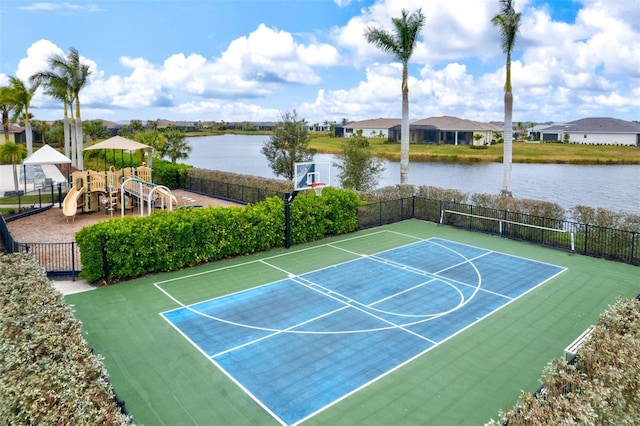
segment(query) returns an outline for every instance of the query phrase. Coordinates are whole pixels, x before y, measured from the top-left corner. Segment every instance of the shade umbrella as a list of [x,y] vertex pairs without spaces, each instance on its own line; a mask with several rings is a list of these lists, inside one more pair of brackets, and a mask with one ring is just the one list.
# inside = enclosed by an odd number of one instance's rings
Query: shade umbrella
[[48,145],[45,145],[39,149],[23,161],[23,165],[25,178],[25,194],[26,192],[26,166],[40,164],[38,165],[47,164],[70,164],[71,160],[67,157],[55,149]]
[[[125,138],[121,136],[115,136],[83,149],[86,150],[94,150],[109,149],[127,151],[134,151],[142,149],[154,149],[149,145],[144,144],[131,139]],[[149,155],[149,167],[151,167],[151,155]]]

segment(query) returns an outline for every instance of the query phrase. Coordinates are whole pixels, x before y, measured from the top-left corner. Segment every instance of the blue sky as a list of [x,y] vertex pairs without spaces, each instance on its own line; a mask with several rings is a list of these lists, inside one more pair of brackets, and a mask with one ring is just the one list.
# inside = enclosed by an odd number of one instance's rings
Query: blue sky
[[[410,64],[410,118],[415,119],[448,115],[480,121],[501,121],[503,117],[504,56],[499,45],[499,32],[489,22],[499,9],[497,0],[75,0],[48,2],[4,0],[0,3],[0,84],[8,84],[8,75],[27,80],[33,73],[47,68],[47,57],[77,48],[92,74],[81,94],[83,119],[130,120],[145,119],[252,121],[277,121],[283,112],[295,110],[310,123],[401,116],[401,66],[365,41],[363,34],[366,26],[387,27],[403,8],[411,11],[421,8],[427,20]],[[640,3],[636,0],[515,0],[516,9],[522,12],[520,32],[512,60],[515,121],[567,121],[587,117],[611,117],[640,121]],[[62,118],[62,107],[39,92],[33,101],[31,112],[36,119],[52,120]]]

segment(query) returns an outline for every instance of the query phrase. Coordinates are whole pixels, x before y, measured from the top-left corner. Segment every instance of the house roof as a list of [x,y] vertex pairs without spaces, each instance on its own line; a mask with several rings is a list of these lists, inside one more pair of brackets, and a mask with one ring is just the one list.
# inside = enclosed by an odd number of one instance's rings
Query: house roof
[[358,121],[354,121],[346,124],[343,128],[351,128],[374,129],[387,129],[397,125],[401,124],[401,119],[393,118],[376,118],[378,119],[373,119]]
[[606,117],[597,117],[593,118],[586,118],[566,123],[563,129],[567,132],[578,132],[601,133],[625,133],[640,134],[640,124],[635,122]]
[[498,131],[502,130],[498,126],[488,123],[483,123],[451,116],[442,116],[438,117],[431,117],[415,121],[411,123],[412,126],[417,125],[432,125],[440,130],[463,131]]

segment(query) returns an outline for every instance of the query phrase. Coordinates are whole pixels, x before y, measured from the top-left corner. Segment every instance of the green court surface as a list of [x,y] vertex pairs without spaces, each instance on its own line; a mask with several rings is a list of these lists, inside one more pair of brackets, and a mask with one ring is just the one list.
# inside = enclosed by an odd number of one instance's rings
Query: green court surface
[[[138,424],[153,425],[268,425],[279,423],[163,318],[160,314],[180,306],[153,284],[162,282],[181,303],[192,303],[233,293],[286,278],[284,271],[301,274],[345,261],[344,256],[320,248],[327,243],[346,240],[355,253],[373,254],[408,243],[406,236],[425,238],[436,237],[568,268],[564,272],[406,364],[325,409],[302,423],[306,425],[347,425],[482,424],[515,403],[521,390],[536,391],[543,367],[553,358],[562,356],[563,349],[597,319],[618,296],[635,297],[640,291],[640,268],[544,248],[533,245],[413,220],[294,247],[200,266],[178,272],[156,275],[65,297],[74,307],[77,318],[82,321],[85,337],[96,353],[102,354],[114,388]],[[276,262],[283,270],[265,268],[260,259]]]

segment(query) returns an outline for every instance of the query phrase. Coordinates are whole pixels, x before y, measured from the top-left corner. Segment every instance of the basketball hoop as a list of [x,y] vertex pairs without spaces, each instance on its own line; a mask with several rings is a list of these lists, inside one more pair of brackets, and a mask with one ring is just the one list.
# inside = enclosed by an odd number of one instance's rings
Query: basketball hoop
[[311,185],[311,186],[314,190],[316,194],[316,196],[321,196],[322,192],[322,191],[326,185],[325,183],[319,182],[313,182]]

